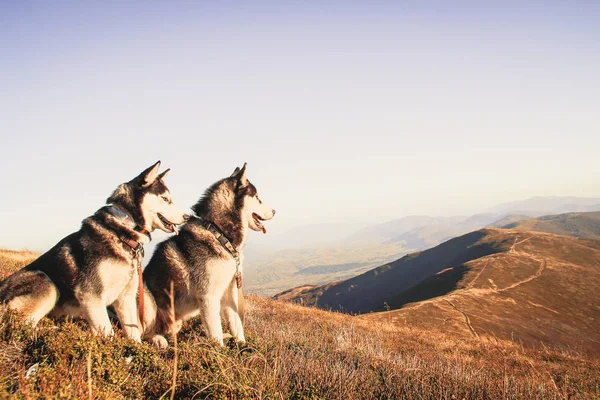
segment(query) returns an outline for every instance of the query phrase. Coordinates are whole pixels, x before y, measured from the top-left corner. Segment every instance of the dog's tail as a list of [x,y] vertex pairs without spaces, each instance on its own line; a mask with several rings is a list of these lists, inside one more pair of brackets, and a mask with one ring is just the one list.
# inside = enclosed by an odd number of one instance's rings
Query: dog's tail
[[38,321],[50,312],[55,306],[59,297],[59,290],[49,277],[42,271],[19,270],[0,284],[0,303],[4,303],[10,308],[23,313],[32,324],[36,325]]

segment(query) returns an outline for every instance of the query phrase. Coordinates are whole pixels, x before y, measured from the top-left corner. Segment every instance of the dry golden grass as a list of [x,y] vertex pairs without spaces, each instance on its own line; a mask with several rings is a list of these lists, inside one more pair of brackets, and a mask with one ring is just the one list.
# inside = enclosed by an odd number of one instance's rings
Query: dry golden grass
[[2,280],[13,272],[19,269],[23,266],[29,263],[37,258],[39,254],[29,251],[16,251],[4,249],[0,249],[0,280]]
[[[500,398],[587,399],[600,398],[599,360],[579,354],[548,349],[540,350],[525,349],[514,343],[486,337],[467,339],[423,330],[358,319],[350,316],[249,296],[247,303],[247,347],[232,345],[221,348],[203,337],[197,318],[186,325],[178,337],[178,362],[175,398],[302,399],[394,398],[415,399],[492,399]],[[81,398],[90,397],[102,399],[168,397],[173,380],[174,350],[159,351],[147,344],[137,344],[118,335],[110,339],[92,336],[84,322],[42,320],[35,331],[22,323],[13,312],[0,311],[0,398]]]

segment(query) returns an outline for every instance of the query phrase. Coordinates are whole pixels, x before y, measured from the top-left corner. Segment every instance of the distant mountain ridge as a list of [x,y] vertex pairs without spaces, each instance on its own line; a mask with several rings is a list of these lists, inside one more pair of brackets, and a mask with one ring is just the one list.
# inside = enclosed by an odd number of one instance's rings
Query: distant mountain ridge
[[[494,207],[497,211],[469,216],[435,217],[421,215],[404,217],[352,231],[352,225],[343,224],[336,233],[333,224],[312,225],[290,231],[285,235],[286,239],[279,238],[274,248],[281,248],[284,243],[294,243],[294,234],[299,233],[298,243],[289,248],[264,253],[260,256],[246,261],[246,270],[248,290],[253,293],[269,296],[289,288],[302,285],[319,285],[356,276],[370,269],[394,260],[408,253],[432,247],[452,238],[486,227],[499,227],[524,219],[529,219],[541,216],[548,209],[563,209],[569,211],[578,211],[582,208],[595,208],[594,204],[599,204],[596,210],[600,210],[600,199],[565,197],[535,197],[523,201],[504,204]],[[518,212],[522,208],[531,208],[536,206],[540,209]],[[270,242],[265,239],[263,245],[267,247]]]
[[378,242],[395,241],[399,234],[405,233],[415,229],[436,224],[445,223],[450,220],[460,221],[463,217],[454,217],[448,218],[442,217],[420,216],[407,216],[380,224],[367,227],[346,238],[347,242]]
[[569,212],[577,212],[600,211],[600,198],[587,198],[568,196],[535,196],[525,200],[501,204],[488,209],[488,212],[500,214],[513,214],[522,213],[527,215],[536,214],[535,217],[543,215],[568,213]]
[[596,212],[583,212],[544,216],[534,219],[521,220],[502,226],[507,229],[523,229],[541,232],[544,232],[570,236],[587,239],[600,240],[600,211]]

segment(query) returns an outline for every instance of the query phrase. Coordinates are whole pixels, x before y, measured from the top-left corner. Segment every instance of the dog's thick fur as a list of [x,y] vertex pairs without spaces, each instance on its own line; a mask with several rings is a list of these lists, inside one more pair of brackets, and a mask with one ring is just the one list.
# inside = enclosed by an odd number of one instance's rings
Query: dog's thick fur
[[109,335],[113,333],[106,306],[113,305],[126,336],[141,341],[141,334],[138,324],[136,297],[139,281],[134,264],[134,251],[121,238],[144,244],[150,241],[149,233],[157,228],[172,233],[176,224],[181,224],[189,217],[175,207],[172,203],[169,191],[163,182],[168,170],[159,175],[160,160],[132,180],[119,186],[107,200],[108,205],[101,208],[93,215],[83,220],[80,230],[66,237],[32,263],[10,276],[0,284],[0,302],[23,313],[34,325],[47,314],[54,316],[68,315],[75,316],[84,315],[94,332]]
[[[221,311],[231,334],[238,341],[245,342],[242,322],[240,318],[238,292],[236,284],[236,261],[232,255],[202,224],[202,220],[209,221],[218,227],[237,250],[242,261],[247,228],[267,233],[261,221],[273,218],[275,210],[265,205],[258,197],[256,188],[247,179],[247,165],[241,169],[237,168],[232,175],[213,184],[192,209],[196,215],[183,225],[180,233],[159,244],[144,272],[144,281],[146,286],[145,317],[146,330],[143,337],[162,349],[168,345],[165,335],[177,333],[184,321],[199,314],[209,337],[223,345],[223,330],[221,324]],[[169,290],[171,281],[174,285],[175,320],[172,320]]]

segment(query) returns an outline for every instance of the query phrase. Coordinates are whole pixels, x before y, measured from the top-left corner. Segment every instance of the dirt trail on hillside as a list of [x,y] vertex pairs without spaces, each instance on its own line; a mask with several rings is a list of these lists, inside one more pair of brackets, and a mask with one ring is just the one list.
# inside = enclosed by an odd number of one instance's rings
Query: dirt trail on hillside
[[516,288],[534,280],[540,277],[547,267],[547,260],[517,248],[517,247],[534,237],[533,235],[524,239],[519,241],[519,236],[517,235],[513,244],[509,250],[501,255],[512,257],[527,257],[540,263],[538,270],[532,275],[526,278],[502,288],[495,287],[483,288],[475,288],[474,286],[485,270],[491,260],[499,256],[498,254],[488,256],[481,259],[483,266],[477,274],[464,289],[458,289],[453,292],[446,295],[412,304],[404,307],[398,310],[415,310],[427,304],[434,304],[441,308],[450,307],[464,317],[466,327],[473,336],[478,338],[479,336],[473,327],[469,315],[457,305],[456,300],[460,301],[461,297],[465,295],[476,296],[483,296],[505,292]]
[[505,288],[496,290],[497,292],[501,292],[515,288],[533,280],[540,277],[547,266],[547,263],[545,259],[543,259],[542,258],[540,267],[536,273],[532,276],[524,280],[520,281]]
[[464,316],[467,327],[473,335],[473,336],[477,338],[479,337],[477,333],[475,331],[470,322],[470,318],[469,317],[465,312],[461,310],[454,304],[448,300],[445,300],[447,303]]
[[478,273],[472,281],[467,285],[466,289],[472,289],[474,284],[485,270],[491,258],[491,257],[487,259],[483,267]]
[[510,251],[508,252],[512,253],[515,252],[515,248],[516,246],[525,242],[529,240],[535,236],[533,235],[525,239],[518,242],[516,241],[519,239],[519,235],[516,235],[515,240],[515,241],[511,247]]

